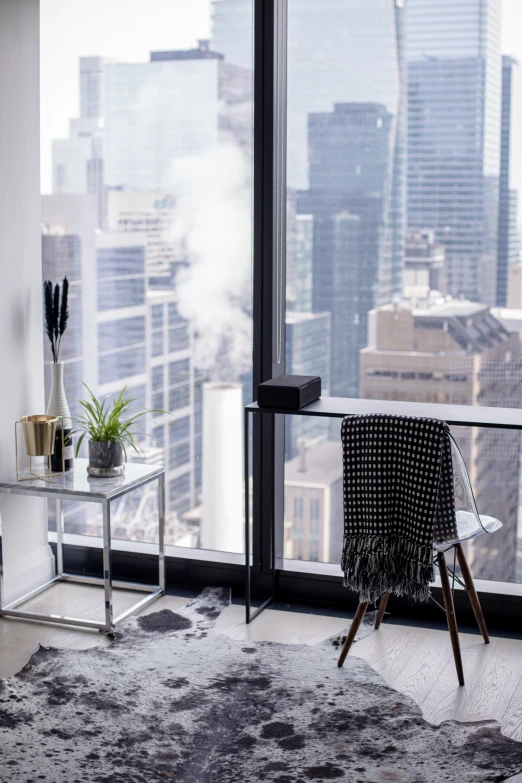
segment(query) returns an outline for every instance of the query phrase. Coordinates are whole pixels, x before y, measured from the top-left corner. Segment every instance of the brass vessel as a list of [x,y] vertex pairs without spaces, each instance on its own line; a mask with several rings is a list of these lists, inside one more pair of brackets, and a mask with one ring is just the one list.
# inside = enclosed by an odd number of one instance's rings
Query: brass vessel
[[32,415],[28,416],[23,416],[20,421],[22,425],[27,455],[32,457],[41,456],[48,456],[53,455],[57,421],[59,417],[48,415]]
[[[36,478],[50,482],[52,478],[50,457],[54,452],[56,430],[59,417],[44,414],[23,416],[15,425],[16,466],[17,480],[21,481],[30,480]],[[19,478],[18,457],[18,442],[16,426],[22,424],[26,452],[30,460],[29,470],[30,476],[26,478]],[[47,457],[48,476],[33,473],[32,468],[32,457]],[[62,465],[62,472],[59,476],[64,474],[64,465]],[[62,427],[62,441],[63,439],[63,425]]]

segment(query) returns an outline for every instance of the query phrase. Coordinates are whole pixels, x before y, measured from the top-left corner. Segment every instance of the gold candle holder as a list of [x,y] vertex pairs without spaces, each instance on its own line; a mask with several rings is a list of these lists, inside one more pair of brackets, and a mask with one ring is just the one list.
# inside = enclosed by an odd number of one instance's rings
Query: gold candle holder
[[[65,476],[64,423],[63,417],[44,415],[28,415],[15,422],[15,439],[16,471],[17,481],[29,481],[35,478],[50,483],[53,478],[51,467],[51,457],[54,452],[56,430],[58,419],[62,418],[62,473],[54,475],[59,476]],[[26,452],[29,457],[29,477],[21,478],[19,474],[18,453],[18,440],[17,427],[20,423],[23,430]],[[32,457],[47,457],[48,475],[35,474],[32,469]]]

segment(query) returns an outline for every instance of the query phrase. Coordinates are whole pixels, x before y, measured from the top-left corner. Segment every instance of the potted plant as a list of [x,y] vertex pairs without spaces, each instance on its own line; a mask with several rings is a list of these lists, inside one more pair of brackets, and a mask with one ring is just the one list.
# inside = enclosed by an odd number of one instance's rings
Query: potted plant
[[88,394],[88,400],[78,400],[84,414],[74,421],[80,426],[74,433],[81,432],[76,447],[76,457],[78,456],[80,448],[85,437],[89,439],[89,457],[88,474],[97,477],[112,477],[122,475],[125,468],[124,462],[127,461],[127,448],[131,447],[138,455],[142,452],[136,441],[137,435],[142,431],[141,426],[143,418],[147,413],[166,413],[164,411],[145,409],[137,410],[131,406],[137,399],[126,396],[127,387],[123,388],[116,399],[112,399],[112,406],[106,397],[101,402],[85,384]]

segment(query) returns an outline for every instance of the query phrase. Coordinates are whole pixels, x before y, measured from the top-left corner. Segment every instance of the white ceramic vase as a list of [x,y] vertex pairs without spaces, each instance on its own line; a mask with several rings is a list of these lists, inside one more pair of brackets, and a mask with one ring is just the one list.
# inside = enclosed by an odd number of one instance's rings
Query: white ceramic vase
[[[54,416],[63,417],[64,429],[64,436],[66,444],[64,457],[65,463],[65,470],[69,470],[73,467],[74,461],[74,457],[72,441],[72,423],[70,411],[67,401],[64,385],[64,362],[51,362],[50,366],[51,370],[51,390],[46,413]],[[62,464],[61,448],[62,444],[62,424],[61,419],[58,420],[55,447],[55,452],[52,459],[52,470],[60,473]]]

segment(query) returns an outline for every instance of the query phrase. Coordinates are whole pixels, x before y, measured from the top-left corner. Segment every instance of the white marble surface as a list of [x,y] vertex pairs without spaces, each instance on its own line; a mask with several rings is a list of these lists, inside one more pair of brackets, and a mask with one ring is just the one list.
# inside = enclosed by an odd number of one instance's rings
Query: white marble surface
[[[121,476],[113,478],[95,478],[88,475],[87,471],[88,459],[75,459],[75,467],[63,476],[55,476],[51,483],[34,478],[28,481],[17,481],[16,472],[0,479],[0,492],[30,495],[36,493],[67,495],[75,497],[108,499],[137,487],[154,477],[160,475],[164,470],[163,466],[134,463],[127,463],[125,473]],[[21,479],[29,476],[28,470],[20,473]]]

